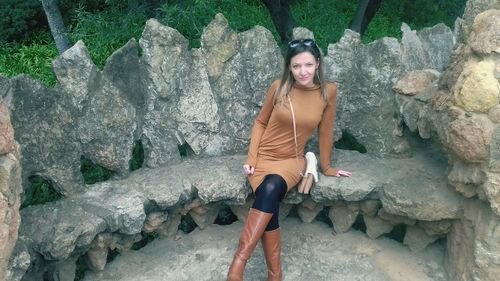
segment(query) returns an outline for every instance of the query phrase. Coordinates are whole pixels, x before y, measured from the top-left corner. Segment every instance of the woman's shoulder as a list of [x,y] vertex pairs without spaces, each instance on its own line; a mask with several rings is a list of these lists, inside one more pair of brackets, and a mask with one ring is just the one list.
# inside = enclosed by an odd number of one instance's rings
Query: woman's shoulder
[[281,80],[277,79],[279,80],[275,80],[271,83],[270,88],[276,88],[281,84]]
[[328,81],[325,82],[327,91],[335,91],[337,90],[337,86],[334,82]]
[[268,89],[268,93],[271,94],[271,93],[274,94],[280,85],[281,81],[282,80],[276,80],[272,82]]
[[337,94],[337,86],[334,82],[328,81],[326,81],[326,91],[330,99],[335,98]]

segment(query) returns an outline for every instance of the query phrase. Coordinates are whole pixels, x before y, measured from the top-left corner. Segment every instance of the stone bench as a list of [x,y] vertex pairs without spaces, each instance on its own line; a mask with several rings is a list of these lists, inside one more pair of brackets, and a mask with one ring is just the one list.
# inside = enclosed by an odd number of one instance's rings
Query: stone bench
[[[241,168],[245,155],[229,156],[187,160],[179,164],[153,169],[141,169],[134,172],[126,179],[103,182],[88,186],[85,193],[42,205],[31,206],[21,210],[22,222],[15,254],[11,260],[11,277],[22,276],[27,269],[27,274],[36,278],[41,277],[48,269],[61,280],[73,280],[77,259],[83,255],[92,270],[103,270],[109,250],[125,251],[142,238],[141,233],[156,232],[161,238],[175,235],[183,215],[189,214],[201,229],[214,222],[222,204],[227,204],[239,220],[244,220],[253,196]],[[351,178],[340,178],[320,176],[310,195],[298,194],[295,189],[288,193],[282,204],[281,219],[285,218],[295,204],[300,218],[305,222],[310,222],[327,207],[336,232],[347,232],[360,213],[367,227],[368,236],[375,238],[392,230],[393,226],[400,224],[408,225],[405,243],[412,249],[419,250],[446,234],[450,225],[448,220],[459,218],[461,211],[460,195],[447,185],[446,172],[446,163],[422,153],[406,159],[378,158],[354,151],[336,150],[334,162],[354,173]]]

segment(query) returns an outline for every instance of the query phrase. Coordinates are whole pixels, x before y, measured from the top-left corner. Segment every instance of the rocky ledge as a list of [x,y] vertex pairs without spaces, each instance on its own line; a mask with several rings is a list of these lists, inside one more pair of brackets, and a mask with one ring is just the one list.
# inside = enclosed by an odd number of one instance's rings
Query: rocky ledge
[[[126,180],[109,181],[88,186],[85,192],[59,201],[25,208],[21,211],[22,221],[16,253],[11,260],[11,277],[15,280],[16,270],[37,277],[36,267],[39,262],[52,264],[53,274],[66,276],[62,280],[73,280],[67,274],[74,274],[75,260],[84,255],[90,267],[95,271],[103,270],[109,250],[125,251],[141,238],[141,234],[155,232],[161,237],[170,237],[176,234],[182,216],[189,214],[201,230],[214,223],[222,204],[228,205],[239,220],[243,221],[253,196],[240,168],[246,156],[229,156],[186,160],[179,164],[152,169],[141,169],[132,173]],[[283,220],[295,206],[301,221],[310,222],[322,211],[326,209],[336,233],[348,232],[358,216],[362,215],[370,239],[391,231],[395,225],[405,224],[409,226],[404,242],[413,250],[420,250],[448,232],[450,224],[447,220],[460,217],[461,204],[458,193],[448,186],[445,176],[446,160],[440,161],[428,154],[416,154],[410,158],[379,158],[353,151],[336,150],[334,163],[340,163],[341,167],[354,173],[352,178],[321,177],[309,195],[302,195],[293,190],[287,195],[281,206]]]

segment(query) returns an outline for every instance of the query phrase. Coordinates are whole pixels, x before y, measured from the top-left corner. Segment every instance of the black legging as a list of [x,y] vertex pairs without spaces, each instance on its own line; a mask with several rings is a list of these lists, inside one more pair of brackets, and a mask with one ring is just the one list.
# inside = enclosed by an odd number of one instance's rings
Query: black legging
[[287,190],[287,185],[285,180],[281,176],[274,174],[270,174],[265,177],[263,182],[258,186],[255,192],[255,201],[251,207],[267,213],[272,213],[273,215],[265,230],[266,231],[276,230],[279,226],[279,204],[282,200]]

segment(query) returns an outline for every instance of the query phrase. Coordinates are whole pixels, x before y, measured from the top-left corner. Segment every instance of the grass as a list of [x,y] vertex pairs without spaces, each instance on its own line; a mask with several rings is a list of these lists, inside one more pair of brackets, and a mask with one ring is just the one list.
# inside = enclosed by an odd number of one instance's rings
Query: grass
[[[265,7],[260,0],[188,0],[178,1],[170,0],[158,9],[157,16],[162,23],[178,30],[189,40],[189,47],[194,48],[200,47],[200,38],[204,28],[218,12],[224,14],[231,28],[238,32],[250,29],[256,25],[261,25],[272,32],[277,42],[280,42],[278,34]],[[140,6],[130,9],[110,5],[105,9],[88,11],[81,7],[72,13],[73,17],[69,22],[70,38],[73,43],[83,40],[95,64],[102,69],[111,54],[132,38],[139,39],[148,16],[146,9]],[[370,24],[363,38],[365,44],[385,36],[401,38],[400,26],[403,21],[416,30],[442,22],[451,27],[457,15],[461,15],[466,0],[437,0],[417,1],[385,0]],[[338,42],[356,10],[358,1],[324,0],[318,1],[296,0],[292,2],[292,13],[298,26],[306,27],[314,33],[319,46],[325,51],[328,44]],[[13,43],[0,45],[0,75],[12,77],[21,73],[28,74],[52,86],[57,82],[50,63],[59,55],[48,30],[34,35],[29,44],[23,45]]]
[[24,192],[24,196],[23,201],[20,208],[22,209],[28,206],[33,205],[37,205],[58,200],[62,197],[59,193],[55,191],[51,183],[42,177],[37,175],[28,178],[30,183],[28,187]]

